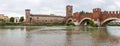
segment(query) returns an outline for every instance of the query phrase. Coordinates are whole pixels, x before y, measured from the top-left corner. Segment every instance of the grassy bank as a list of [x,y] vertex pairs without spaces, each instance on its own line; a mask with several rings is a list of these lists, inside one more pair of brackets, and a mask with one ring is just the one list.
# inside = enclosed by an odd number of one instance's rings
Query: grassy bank
[[14,23],[3,23],[5,24],[1,24],[1,26],[66,26],[66,24],[49,24],[51,23],[47,24],[49,23],[45,24],[26,24]]
[[108,26],[120,26],[120,24],[117,24],[109,23]]

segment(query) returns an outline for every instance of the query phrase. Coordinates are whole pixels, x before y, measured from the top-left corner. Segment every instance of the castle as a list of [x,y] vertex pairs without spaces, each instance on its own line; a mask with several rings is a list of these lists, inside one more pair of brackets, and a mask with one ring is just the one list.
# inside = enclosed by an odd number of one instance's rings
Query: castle
[[30,13],[30,9],[25,9],[26,23],[37,23],[41,24],[50,23],[54,23],[61,24],[62,22],[62,24],[66,22],[69,17],[72,17],[72,6],[68,5],[66,8],[66,16],[64,17],[65,16],[60,16],[52,14],[48,15],[44,14],[32,14]]
[[91,11],[93,12],[87,13],[83,13],[77,12],[73,13],[73,7],[71,5],[67,5],[66,8],[66,16],[65,17],[63,16],[58,16],[53,14],[49,15],[36,14],[32,14],[30,13],[30,9],[27,9],[25,10],[26,14],[26,23],[67,23],[72,22],[76,25],[84,25],[87,21],[91,20],[92,21],[96,24],[101,26],[105,25],[110,22],[114,20],[116,20],[120,18],[120,11],[103,11],[99,8],[95,8]]

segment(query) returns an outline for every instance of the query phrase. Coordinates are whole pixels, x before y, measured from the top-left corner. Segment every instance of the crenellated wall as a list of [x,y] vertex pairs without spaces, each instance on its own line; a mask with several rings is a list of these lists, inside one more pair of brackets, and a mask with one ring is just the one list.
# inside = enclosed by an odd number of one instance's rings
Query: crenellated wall
[[108,18],[120,18],[120,11],[103,11],[101,14],[101,21],[103,21]]
[[72,19],[73,17],[74,22],[79,21],[80,23],[83,19],[87,18],[91,18],[93,20],[91,21],[95,21],[93,22],[97,24],[100,25],[104,24],[105,20],[107,22],[106,20],[110,21],[107,19],[114,18],[112,19],[116,18],[114,19],[118,18],[119,20],[120,16],[120,11],[101,11],[101,9],[99,8],[95,8],[92,10],[94,12],[90,13],[85,13],[81,14],[78,12],[76,12],[74,13]]
[[120,11],[104,11],[102,12],[101,13],[101,14],[105,14],[112,15],[120,15]]

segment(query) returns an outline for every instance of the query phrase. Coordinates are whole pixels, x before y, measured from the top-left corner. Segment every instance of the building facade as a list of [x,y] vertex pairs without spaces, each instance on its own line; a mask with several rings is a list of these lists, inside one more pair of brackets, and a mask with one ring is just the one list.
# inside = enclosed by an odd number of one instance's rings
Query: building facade
[[14,19],[14,23],[19,23],[19,19],[20,21],[19,17],[13,17]]
[[30,22],[34,23],[32,22],[37,23],[42,23],[40,24],[49,23],[63,23],[64,21],[64,17],[62,16],[50,15],[45,15],[37,14],[39,15],[31,14],[30,17]]
[[64,21],[65,17],[52,14],[48,15],[44,14],[32,14],[30,13],[30,9],[26,9],[25,12],[26,10],[26,22],[29,23],[37,23],[41,24],[50,23],[60,23],[58,24],[64,23]]
[[3,15],[5,14],[0,14],[0,19],[7,20],[9,19],[8,16]]
[[68,18],[72,17],[72,6],[68,5],[67,7],[66,5],[66,16],[64,16],[66,17],[57,15],[51,14],[50,15],[44,14],[31,14],[30,12],[31,10],[30,9],[26,9],[25,11],[26,21],[24,22],[29,23],[37,23],[41,24],[50,23],[56,23],[60,24],[61,23],[65,23],[66,22]]

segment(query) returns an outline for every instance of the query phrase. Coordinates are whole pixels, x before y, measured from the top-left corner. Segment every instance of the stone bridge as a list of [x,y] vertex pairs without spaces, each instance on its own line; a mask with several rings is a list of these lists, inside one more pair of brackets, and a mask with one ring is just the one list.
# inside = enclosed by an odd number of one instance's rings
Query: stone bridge
[[99,8],[94,8],[91,13],[83,13],[77,12],[73,13],[72,17],[68,19],[67,18],[67,22],[71,22],[70,21],[74,22],[75,25],[84,25],[87,21],[91,20],[96,24],[99,26],[107,26],[105,25],[114,20],[120,19],[120,11],[101,11],[101,9]]

